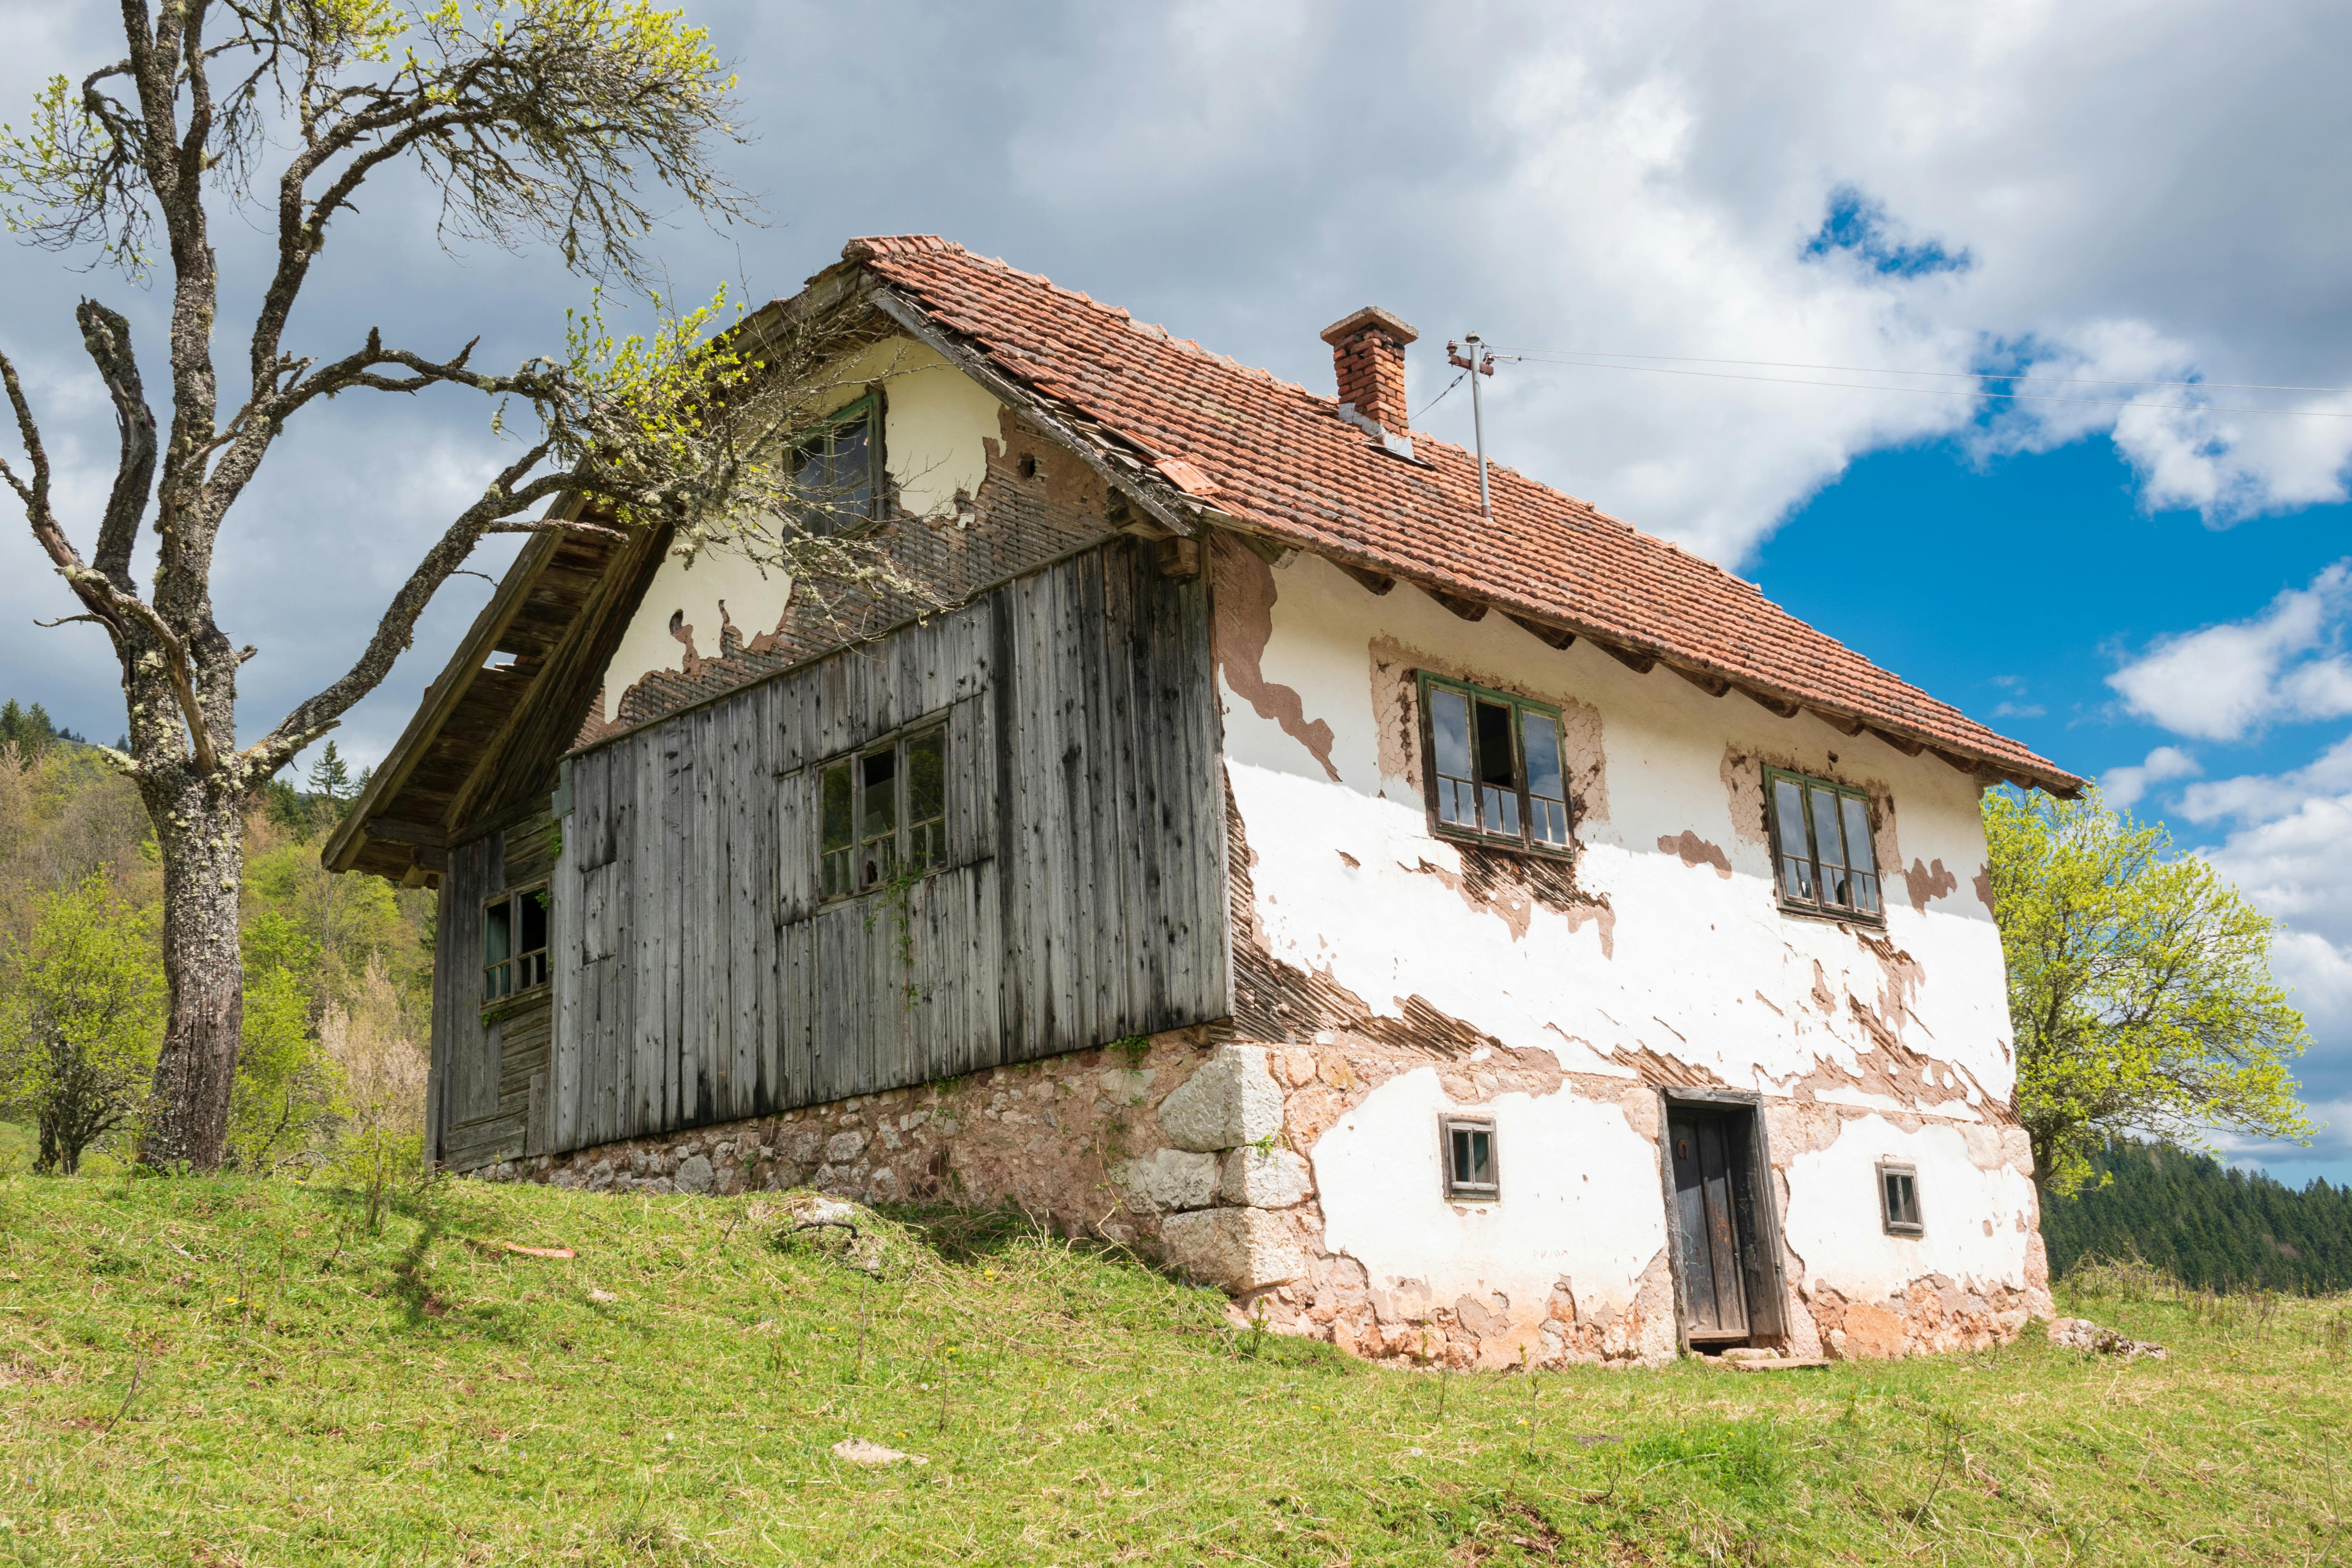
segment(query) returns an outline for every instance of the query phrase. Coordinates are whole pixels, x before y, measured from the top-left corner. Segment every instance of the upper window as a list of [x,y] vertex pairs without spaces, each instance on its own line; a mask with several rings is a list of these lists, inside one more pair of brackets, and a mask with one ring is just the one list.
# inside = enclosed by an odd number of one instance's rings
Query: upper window
[[792,488],[795,500],[794,521],[804,532],[823,537],[850,531],[877,517],[877,499],[880,493],[880,395],[871,393],[829,416],[824,428],[795,444],[788,458],[793,470]]
[[1856,915],[1874,920],[1883,918],[1879,877],[1873,845],[1868,798],[1864,791],[1768,767],[1765,781],[1769,802],[1769,816],[1782,903],[1790,907]]
[[1433,814],[1439,830],[1538,848],[1566,850],[1570,846],[1569,816],[1557,710],[1507,694],[1423,674],[1421,690]]
[[1918,1197],[1916,1166],[1908,1163],[1881,1163],[1877,1167],[1884,1229],[1890,1234],[1916,1236],[1925,1234]]
[[548,984],[549,914],[547,888],[543,885],[503,893],[485,905],[485,937],[482,1000],[484,1005]]
[[829,900],[872,889],[903,874],[916,877],[944,863],[946,856],[947,733],[945,723],[936,723],[824,767],[821,773],[821,896]]
[[1461,1201],[1494,1200],[1500,1196],[1494,1122],[1486,1118],[1441,1117],[1441,1133],[1445,1168],[1445,1194],[1448,1199]]

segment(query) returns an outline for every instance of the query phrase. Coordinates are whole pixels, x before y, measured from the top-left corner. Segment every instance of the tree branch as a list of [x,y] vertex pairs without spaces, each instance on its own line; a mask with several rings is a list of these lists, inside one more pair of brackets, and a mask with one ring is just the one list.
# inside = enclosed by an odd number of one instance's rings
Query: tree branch
[[84,344],[109,391],[114,405],[120,438],[118,468],[100,529],[94,567],[123,592],[133,592],[131,564],[138,530],[152,488],[156,459],[156,422],[146,401],[126,319],[95,301],[84,299],[75,310]]
[[264,774],[271,773],[381,683],[400,654],[412,645],[415,625],[440,585],[459,569],[483,536],[516,512],[575,487],[576,477],[569,473],[543,475],[525,484],[520,482],[549,454],[553,442],[541,440],[499,474],[477,501],[457,519],[420,562],[387,607],[367,647],[341,679],[296,707],[269,732],[240,754]]

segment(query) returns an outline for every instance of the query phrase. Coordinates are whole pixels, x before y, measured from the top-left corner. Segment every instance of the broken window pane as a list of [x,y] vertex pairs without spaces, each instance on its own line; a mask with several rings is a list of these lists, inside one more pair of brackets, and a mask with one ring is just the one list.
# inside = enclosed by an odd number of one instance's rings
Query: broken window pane
[[1846,851],[1853,874],[1853,907],[1864,912],[1877,913],[1880,906],[1874,858],[1870,831],[1867,803],[1850,795],[1840,799],[1844,822]]
[[907,865],[912,871],[943,864],[946,857],[946,730],[940,726],[910,739],[906,743],[908,816]]
[[866,400],[853,413],[801,444],[793,453],[794,521],[807,533],[824,537],[854,527],[874,516],[874,405]]
[[1443,688],[1432,688],[1429,694],[1435,763],[1437,812],[1440,822],[1469,827],[1476,826],[1473,793],[1468,700],[1464,693]]
[[542,887],[520,893],[514,900],[519,934],[516,940],[515,989],[519,991],[548,984],[549,913],[546,889]]
[[482,998],[485,1002],[509,995],[512,989],[512,906],[511,901],[503,899],[485,906],[485,962]]
[[840,897],[856,890],[851,868],[856,842],[852,766],[846,762],[824,769],[820,777],[820,850],[821,856],[820,897]]
[[898,819],[897,748],[889,747],[867,753],[858,760],[859,879],[861,888],[871,888],[895,874],[897,826]]
[[1804,791],[1795,780],[1775,776],[1771,781],[1773,787],[1773,805],[1780,854],[1783,897],[1812,902],[1816,896],[1804,808]]
[[1568,815],[1559,751],[1558,721],[1551,716],[1532,710],[1522,710],[1521,724],[1527,774],[1529,837],[1532,841],[1564,847],[1568,843]]
[[1480,825],[1488,832],[1516,836],[1519,833],[1518,814],[1519,786],[1517,752],[1512,735],[1511,710],[1508,705],[1482,700],[1475,702],[1475,761],[1479,788]]

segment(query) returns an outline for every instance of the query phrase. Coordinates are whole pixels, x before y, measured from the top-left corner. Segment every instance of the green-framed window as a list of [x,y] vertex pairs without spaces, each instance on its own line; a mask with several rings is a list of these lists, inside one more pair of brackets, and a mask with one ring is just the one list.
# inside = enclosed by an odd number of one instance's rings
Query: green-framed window
[[1432,825],[1441,833],[1564,853],[1570,846],[1569,808],[1558,710],[1522,698],[1423,672],[1419,679]]
[[877,519],[883,491],[882,399],[878,391],[871,392],[826,416],[822,427],[796,441],[787,457],[794,501],[793,521],[803,532],[822,537],[852,531]]
[[1884,919],[1879,871],[1875,859],[1868,794],[1853,787],[1769,766],[1764,770],[1767,809],[1780,899],[1785,907],[1875,920]]
[[929,723],[820,769],[820,897],[830,900],[871,890],[907,872],[919,875],[946,863],[948,733],[944,721]]
[[482,1002],[485,1005],[546,985],[549,982],[549,893],[544,883],[504,892],[485,902]]

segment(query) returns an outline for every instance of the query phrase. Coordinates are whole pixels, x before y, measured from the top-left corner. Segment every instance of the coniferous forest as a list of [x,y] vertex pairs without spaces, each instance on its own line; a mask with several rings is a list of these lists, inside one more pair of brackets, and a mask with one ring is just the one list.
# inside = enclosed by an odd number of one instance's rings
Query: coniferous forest
[[2226,1168],[2210,1156],[2160,1144],[2116,1140],[2094,1158],[2099,1176],[2073,1197],[2044,1199],[2042,1227],[2054,1277],[2086,1257],[2141,1260],[2164,1268],[2192,1288],[2217,1290],[2262,1289],[2308,1294],[2352,1289],[2352,1189],[2316,1179],[2299,1191],[2263,1174]]

